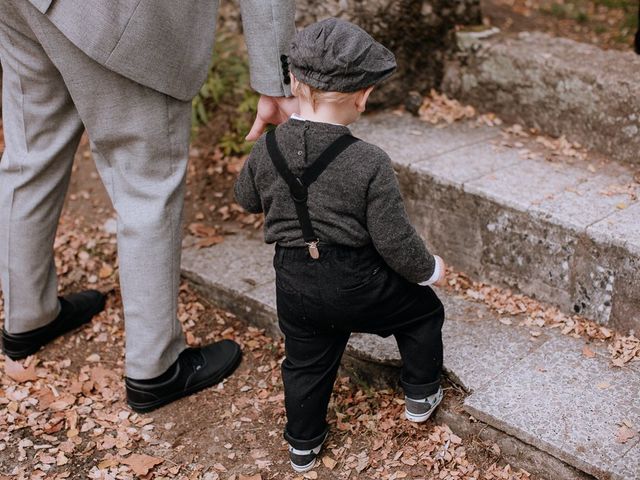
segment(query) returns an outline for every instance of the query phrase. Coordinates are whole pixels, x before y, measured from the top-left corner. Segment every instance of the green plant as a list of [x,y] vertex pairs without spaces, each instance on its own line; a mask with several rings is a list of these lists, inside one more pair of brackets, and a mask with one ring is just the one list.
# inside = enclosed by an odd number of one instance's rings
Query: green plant
[[582,10],[580,10],[576,15],[576,21],[579,23],[584,24],[588,23],[589,19],[589,17],[588,13]]
[[594,0],[594,4],[604,6],[608,8],[613,8],[624,9],[625,11],[635,9],[638,5],[637,0]]
[[563,4],[558,4],[554,3],[549,7],[544,9],[545,13],[547,13],[552,16],[561,19],[568,17],[568,8]]
[[257,103],[260,95],[249,88],[243,92],[243,97],[236,109],[237,114],[231,122],[231,128],[223,136],[219,144],[222,150],[225,155],[240,154],[245,154],[249,152],[253,143],[245,141],[245,137],[249,131],[257,110]]
[[222,137],[220,145],[225,155],[248,153],[252,145],[244,139],[250,128],[252,120],[255,115],[259,95],[251,89],[248,62],[246,54],[242,46],[241,36],[229,34],[221,34],[217,40],[212,57],[212,65],[207,79],[192,102],[192,126],[195,135],[199,127],[205,125],[216,115],[227,109],[232,109],[228,130]]

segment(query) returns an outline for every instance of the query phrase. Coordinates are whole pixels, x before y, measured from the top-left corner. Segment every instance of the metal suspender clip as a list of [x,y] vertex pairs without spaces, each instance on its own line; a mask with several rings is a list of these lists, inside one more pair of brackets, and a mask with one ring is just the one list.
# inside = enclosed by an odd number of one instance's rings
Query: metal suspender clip
[[319,240],[314,241],[310,242],[305,242],[308,248],[309,253],[312,259],[316,260],[319,259],[320,255],[317,245]]

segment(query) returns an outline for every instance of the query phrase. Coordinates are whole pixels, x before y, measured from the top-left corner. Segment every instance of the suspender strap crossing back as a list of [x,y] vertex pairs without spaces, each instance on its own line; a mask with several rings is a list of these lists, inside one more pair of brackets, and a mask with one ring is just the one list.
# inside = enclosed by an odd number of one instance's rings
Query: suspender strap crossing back
[[308,247],[311,257],[315,259],[319,258],[319,252],[317,246],[319,240],[314,231],[311,223],[308,206],[308,188],[322,173],[336,157],[352,144],[359,140],[348,134],[343,135],[337,139],[324,150],[315,162],[306,169],[300,177],[294,175],[287,165],[286,161],[279,148],[275,136],[275,131],[273,130],[267,133],[266,142],[269,155],[277,171],[287,184],[294,203],[304,240]]

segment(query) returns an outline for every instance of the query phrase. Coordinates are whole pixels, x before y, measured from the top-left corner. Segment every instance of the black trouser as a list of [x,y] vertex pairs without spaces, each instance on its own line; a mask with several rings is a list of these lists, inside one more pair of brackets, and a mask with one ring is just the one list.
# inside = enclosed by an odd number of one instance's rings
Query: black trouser
[[411,283],[389,268],[373,247],[353,248],[331,246],[320,248],[320,259],[312,260],[306,248],[285,248],[277,246],[274,261],[276,271],[277,307],[280,327],[285,336],[286,357],[282,365],[287,421],[285,438],[294,448],[309,449],[317,447],[327,431],[326,414],[328,404],[343,352],[352,332],[366,332],[384,336],[395,335],[403,363],[401,381],[405,394],[413,398],[423,398],[436,392],[439,387],[443,352],[441,330],[444,319],[444,308],[431,288]]

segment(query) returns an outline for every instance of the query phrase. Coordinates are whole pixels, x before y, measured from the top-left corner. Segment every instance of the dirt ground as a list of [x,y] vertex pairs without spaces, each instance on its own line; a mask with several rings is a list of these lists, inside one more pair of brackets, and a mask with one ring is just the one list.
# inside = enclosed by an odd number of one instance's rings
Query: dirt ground
[[485,23],[499,27],[503,32],[542,31],[557,36],[566,37],[582,42],[594,44],[604,49],[633,50],[633,38],[636,31],[639,5],[637,0],[480,0]]

